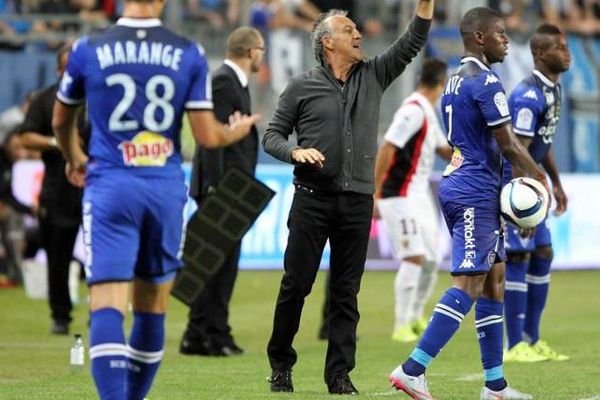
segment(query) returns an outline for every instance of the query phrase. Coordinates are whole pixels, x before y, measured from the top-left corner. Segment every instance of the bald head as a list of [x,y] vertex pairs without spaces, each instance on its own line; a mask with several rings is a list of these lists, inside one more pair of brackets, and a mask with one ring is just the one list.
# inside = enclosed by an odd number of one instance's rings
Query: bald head
[[227,56],[230,58],[242,58],[247,56],[249,50],[260,47],[264,47],[261,34],[258,30],[250,27],[241,27],[236,29],[228,36],[227,43]]

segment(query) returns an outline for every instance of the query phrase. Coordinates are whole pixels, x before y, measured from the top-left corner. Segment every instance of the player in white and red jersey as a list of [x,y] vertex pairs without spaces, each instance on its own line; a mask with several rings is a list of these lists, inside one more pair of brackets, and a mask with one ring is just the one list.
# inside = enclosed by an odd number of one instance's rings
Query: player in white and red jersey
[[435,58],[424,61],[417,89],[401,105],[385,135],[385,140],[378,153],[376,165],[376,188],[377,208],[391,238],[394,250],[394,257],[402,261],[395,280],[395,324],[392,340],[407,342],[416,340],[425,329],[426,321],[422,318],[424,306],[431,293],[437,277],[436,256],[436,236],[438,224],[438,213],[428,184],[436,153],[449,160],[451,156],[451,149],[440,126],[433,106],[439,98],[445,85],[447,64]]

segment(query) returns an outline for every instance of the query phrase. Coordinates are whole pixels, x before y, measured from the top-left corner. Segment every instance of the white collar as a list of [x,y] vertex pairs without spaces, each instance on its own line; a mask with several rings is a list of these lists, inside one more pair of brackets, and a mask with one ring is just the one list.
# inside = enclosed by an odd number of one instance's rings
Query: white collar
[[467,62],[472,62],[476,63],[479,67],[487,71],[490,71],[489,67],[485,65],[482,61],[473,56],[467,56],[461,59],[461,64],[463,64]]
[[416,101],[423,107],[425,111],[436,114],[432,104],[430,102],[425,96],[417,91],[415,91],[405,100],[409,102],[412,101]]
[[556,87],[555,86],[555,83],[553,82],[541,72],[539,70],[535,69],[533,70],[533,74],[537,76],[544,84],[552,88]]
[[243,87],[247,87],[248,85],[248,77],[246,73],[233,61],[229,59],[225,59],[223,63],[233,69],[238,78],[239,81]]
[[117,25],[130,27],[135,28],[147,28],[161,26],[161,20],[157,18],[136,18],[122,17],[117,20]]

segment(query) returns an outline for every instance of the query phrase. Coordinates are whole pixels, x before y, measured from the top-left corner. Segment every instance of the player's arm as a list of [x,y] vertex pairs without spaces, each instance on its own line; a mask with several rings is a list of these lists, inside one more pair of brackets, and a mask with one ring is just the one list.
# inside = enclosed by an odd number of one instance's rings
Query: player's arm
[[77,106],[67,105],[57,99],[54,104],[52,123],[53,130],[60,148],[66,161],[66,173],[67,177],[72,184],[79,187],[83,187],[85,182],[84,180],[88,158],[82,149],[79,136],[76,122],[80,111],[83,107],[81,105]]
[[549,192],[549,187],[546,179],[546,175],[530,156],[527,150],[516,137],[512,130],[512,125],[507,123],[491,129],[494,135],[500,149],[505,158],[509,161],[511,165],[524,171],[526,175],[528,175],[542,183]]
[[542,161],[542,165],[550,178],[553,188],[553,193],[557,204],[554,213],[556,216],[560,216],[567,210],[567,206],[568,200],[567,196],[563,189],[555,159],[553,150],[551,145],[545,157]]
[[[519,135],[517,135],[518,141],[522,144],[525,149],[528,149],[530,144],[531,144],[532,139],[530,137]],[[512,173],[513,177],[520,177],[528,175],[520,168],[514,165],[512,165]]]
[[395,153],[397,148],[390,142],[386,140],[380,147],[377,154],[375,168],[375,191],[374,198],[381,198],[381,191],[384,179],[386,174],[390,167]]
[[244,115],[238,112],[231,115],[229,119],[229,124],[223,124],[216,119],[212,110],[188,110],[187,112],[191,127],[193,136],[197,143],[207,148],[213,148],[227,146],[238,141],[249,134],[253,125],[260,119],[260,114]]

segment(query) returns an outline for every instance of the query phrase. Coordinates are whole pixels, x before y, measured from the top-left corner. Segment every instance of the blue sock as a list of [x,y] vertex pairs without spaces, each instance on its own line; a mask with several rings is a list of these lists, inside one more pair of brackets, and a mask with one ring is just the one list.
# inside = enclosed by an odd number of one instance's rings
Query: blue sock
[[507,262],[506,267],[506,279],[504,303],[505,303],[505,313],[508,348],[510,349],[523,340],[523,332],[527,302],[527,292],[526,273],[528,266],[528,262],[516,263]]
[[125,340],[123,330],[123,315],[117,310],[113,308],[103,308],[90,313],[90,350],[91,370],[101,400],[126,400],[126,379],[127,369]]
[[128,348],[127,400],[143,400],[150,388],[161,361],[163,353],[164,337],[164,324],[165,314],[157,314],[138,312],[134,312],[134,320]]
[[418,376],[424,373],[431,360],[438,354],[443,347],[451,338],[458,329],[464,317],[470,310],[472,305],[472,301],[467,293],[457,288],[449,288],[435,307],[434,311],[426,330],[417,346],[411,354],[409,359],[403,365],[403,369],[406,374],[413,376]]
[[533,255],[531,260],[526,278],[528,285],[528,292],[526,317],[524,325],[524,332],[528,337],[531,344],[535,343],[539,340],[540,336],[539,332],[540,328],[541,315],[545,306],[549,288],[550,276],[550,270],[552,259],[545,259]]
[[484,371],[485,379],[485,385],[490,389],[496,391],[502,390],[506,385],[504,378],[502,365],[503,359],[503,303],[485,298],[478,298],[475,308],[475,323],[480,347],[481,359]]

